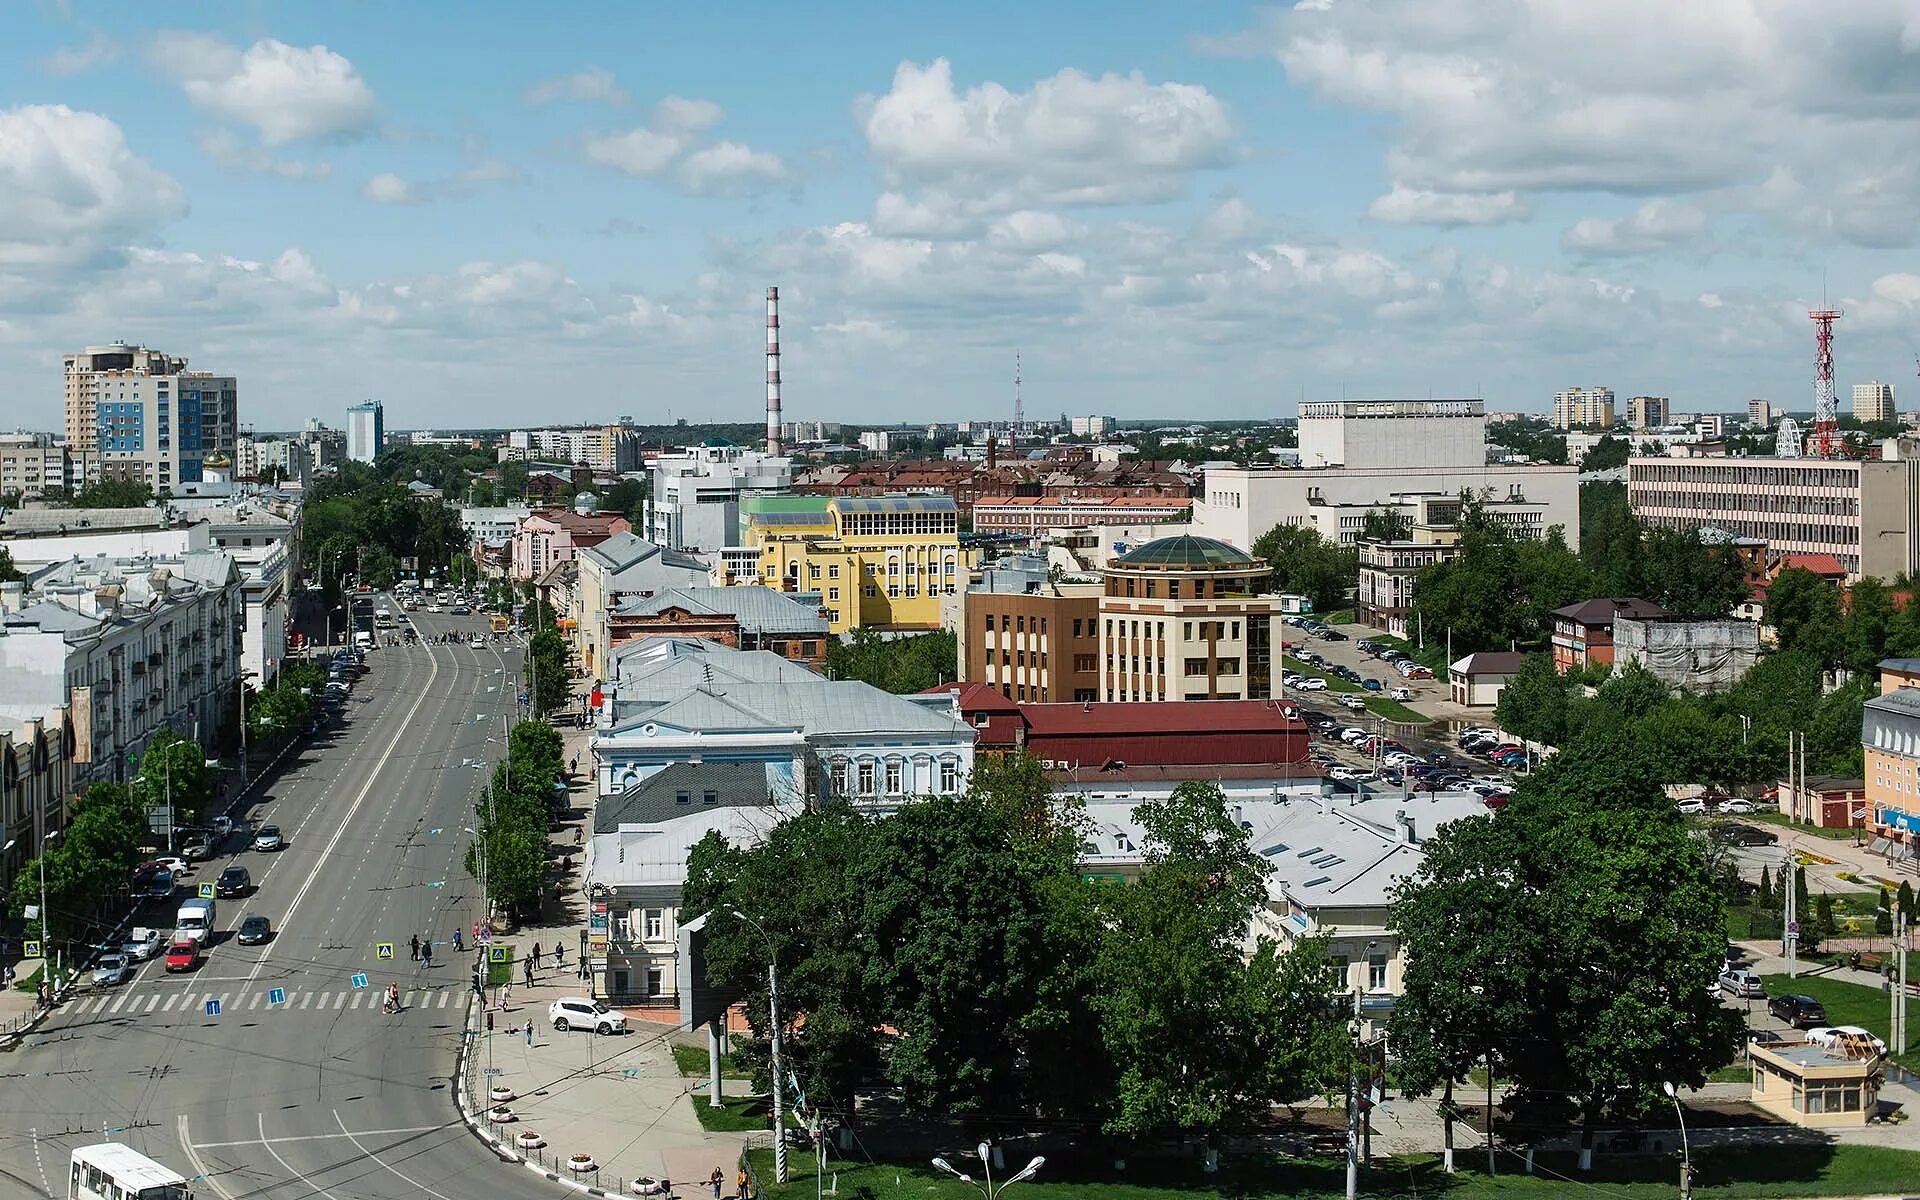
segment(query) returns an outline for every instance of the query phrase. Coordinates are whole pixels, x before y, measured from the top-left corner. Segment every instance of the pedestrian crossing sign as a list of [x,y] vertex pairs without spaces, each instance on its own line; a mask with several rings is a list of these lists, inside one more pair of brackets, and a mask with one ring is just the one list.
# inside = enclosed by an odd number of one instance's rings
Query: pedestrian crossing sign
[[364,989],[369,986],[368,977],[365,973],[355,973],[350,976],[350,982],[352,988],[359,989]]
[[282,1005],[286,1003],[287,995],[285,989],[277,987],[269,990],[268,995],[268,1001],[269,1005]]
[[511,961],[511,948],[507,946],[489,946],[489,962],[494,963],[506,963]]
[[212,882],[200,882],[197,888],[198,897],[202,899],[214,899],[216,896],[216,885]]
[[376,943],[376,958],[382,960],[392,960],[395,956],[395,948],[393,943],[388,942]]
[[23,957],[28,958],[41,958],[41,942],[34,940],[24,941],[23,948]]
[[205,1015],[212,1017],[216,1017],[221,1015],[222,1004],[221,999],[206,999],[204,1006]]

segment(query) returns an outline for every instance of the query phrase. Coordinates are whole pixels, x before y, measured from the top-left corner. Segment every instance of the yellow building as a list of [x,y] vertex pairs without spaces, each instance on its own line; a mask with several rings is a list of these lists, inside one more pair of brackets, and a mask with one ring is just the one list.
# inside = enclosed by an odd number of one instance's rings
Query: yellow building
[[776,511],[742,513],[744,544],[757,553],[758,584],[791,593],[819,593],[833,634],[842,634],[857,628],[932,630],[940,628],[940,596],[956,594],[963,584],[973,556],[959,546],[958,510],[951,497],[940,495],[891,495],[875,497],[839,497],[826,499],[817,510],[795,506]]

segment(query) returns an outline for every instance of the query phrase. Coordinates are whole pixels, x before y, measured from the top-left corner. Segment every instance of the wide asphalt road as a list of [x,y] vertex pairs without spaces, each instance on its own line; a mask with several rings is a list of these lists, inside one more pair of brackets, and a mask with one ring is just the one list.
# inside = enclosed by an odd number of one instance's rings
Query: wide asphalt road
[[[242,849],[237,835],[224,858],[200,865],[188,883],[212,880],[229,861],[248,867],[257,890],[245,899],[219,900],[219,934],[197,972],[169,976],[157,960],[120,988],[80,992],[0,1065],[8,1082],[0,1095],[0,1196],[64,1196],[67,1155],[75,1145],[120,1140],[190,1176],[202,1198],[536,1197],[555,1194],[521,1166],[498,1163],[460,1124],[450,1089],[470,985],[473,956],[453,954],[450,933],[470,927],[480,911],[477,887],[463,869],[474,795],[502,751],[502,719],[517,712],[519,645],[492,641],[486,646],[424,644],[375,650],[348,704],[345,728],[291,756],[247,814],[254,825],[277,823],[288,842],[277,854]],[[232,936],[244,914],[269,917],[276,934],[262,946],[240,947]],[[483,628],[483,619],[414,614],[421,635]],[[398,1017],[381,1013],[380,996],[389,981],[398,981],[407,1005]],[[409,937],[418,934],[434,943],[432,968],[410,962]]]

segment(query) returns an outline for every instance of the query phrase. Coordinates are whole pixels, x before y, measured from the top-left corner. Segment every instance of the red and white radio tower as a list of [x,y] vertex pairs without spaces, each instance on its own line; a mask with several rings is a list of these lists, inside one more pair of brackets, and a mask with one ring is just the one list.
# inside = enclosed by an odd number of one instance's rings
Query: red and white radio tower
[[1841,449],[1837,423],[1838,409],[1833,374],[1833,357],[1832,352],[1833,322],[1843,315],[1841,310],[1822,308],[1808,312],[1816,330],[1816,367],[1814,429],[1813,433],[1814,457],[1824,459],[1836,457]]

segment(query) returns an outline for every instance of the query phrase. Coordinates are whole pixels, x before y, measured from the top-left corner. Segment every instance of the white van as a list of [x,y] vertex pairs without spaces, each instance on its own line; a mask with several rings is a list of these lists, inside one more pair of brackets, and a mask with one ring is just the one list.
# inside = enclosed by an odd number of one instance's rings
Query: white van
[[206,944],[212,936],[217,918],[217,906],[215,900],[206,898],[195,898],[183,902],[177,910],[174,935],[175,940],[189,940],[202,945]]

